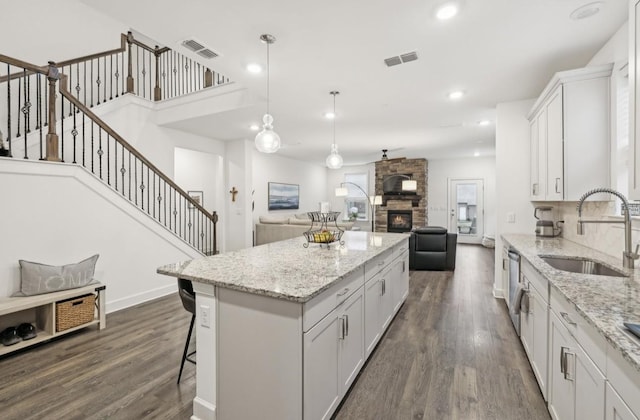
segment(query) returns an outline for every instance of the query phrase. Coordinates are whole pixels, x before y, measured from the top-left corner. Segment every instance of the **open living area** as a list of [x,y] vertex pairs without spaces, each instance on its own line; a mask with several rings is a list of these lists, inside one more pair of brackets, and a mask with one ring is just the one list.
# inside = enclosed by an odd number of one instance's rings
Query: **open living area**
[[640,129],[637,123],[639,0],[572,0],[508,1],[430,0],[302,3],[290,0],[266,2],[71,0],[54,3],[40,1],[5,4],[0,19],[0,183],[3,187],[0,255],[0,417],[8,419],[517,419],[640,419],[640,233]]

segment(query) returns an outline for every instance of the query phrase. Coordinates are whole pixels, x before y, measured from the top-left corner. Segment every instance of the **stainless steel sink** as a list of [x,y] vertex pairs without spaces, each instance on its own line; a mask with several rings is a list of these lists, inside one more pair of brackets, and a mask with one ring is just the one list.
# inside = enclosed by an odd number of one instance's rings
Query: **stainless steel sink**
[[628,277],[628,274],[608,267],[599,262],[585,258],[570,258],[558,256],[546,256],[540,255],[541,259],[554,268],[564,271],[575,273],[589,274],[616,277]]

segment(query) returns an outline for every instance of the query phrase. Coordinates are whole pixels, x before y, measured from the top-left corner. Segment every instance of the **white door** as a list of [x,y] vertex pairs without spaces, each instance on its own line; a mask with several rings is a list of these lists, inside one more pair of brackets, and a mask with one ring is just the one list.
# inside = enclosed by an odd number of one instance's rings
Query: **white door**
[[482,237],[484,232],[483,227],[484,212],[483,199],[483,179],[449,179],[449,212],[450,216],[449,231],[458,234],[458,243],[481,243]]

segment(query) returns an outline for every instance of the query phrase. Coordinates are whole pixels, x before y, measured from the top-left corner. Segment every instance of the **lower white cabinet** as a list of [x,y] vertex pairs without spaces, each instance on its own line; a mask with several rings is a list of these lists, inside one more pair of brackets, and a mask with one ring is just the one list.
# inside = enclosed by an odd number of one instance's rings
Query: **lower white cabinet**
[[547,280],[534,271],[527,262],[522,262],[522,274],[524,286],[529,299],[529,306],[528,311],[521,311],[521,340],[544,399],[548,399],[547,379],[548,371],[548,341],[549,323],[548,284]]
[[627,405],[613,388],[607,381],[605,395],[605,420],[638,420],[638,419]]
[[364,294],[362,286],[340,305],[304,334],[304,419],[322,419],[329,418],[335,410],[346,392],[356,377],[364,362]]
[[569,331],[553,310],[550,314],[550,365],[548,406],[552,418],[559,420],[604,419],[605,395],[605,377],[572,336]]

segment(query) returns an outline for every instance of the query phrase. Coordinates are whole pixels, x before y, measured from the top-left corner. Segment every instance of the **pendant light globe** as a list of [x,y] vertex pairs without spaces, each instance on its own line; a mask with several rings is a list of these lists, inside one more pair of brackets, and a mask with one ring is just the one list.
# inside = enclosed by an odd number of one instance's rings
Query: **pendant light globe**
[[270,114],[265,114],[263,118],[263,129],[256,135],[255,139],[255,143],[256,147],[260,152],[265,153],[274,153],[278,151],[281,145],[280,136],[274,131],[272,126],[273,118]]
[[263,129],[255,136],[255,145],[259,152],[266,153],[274,153],[278,151],[281,145],[280,137],[273,129],[273,118],[269,112],[269,68],[270,70],[269,61],[269,45],[275,42],[275,37],[269,34],[264,34],[260,36],[260,40],[267,45],[267,111],[263,117]]
[[338,169],[342,167],[343,165],[343,159],[339,153],[338,154],[338,150],[337,145],[333,144],[331,148],[331,152],[329,156],[326,158],[326,166],[330,169]]
[[331,146],[331,151],[329,155],[326,159],[326,166],[330,169],[340,169],[343,165],[343,159],[338,152],[338,148],[335,140],[336,140],[335,128],[336,122],[336,114],[335,97],[341,92],[335,91],[331,91],[330,93],[333,97],[333,116],[334,114],[333,123],[333,142]]

